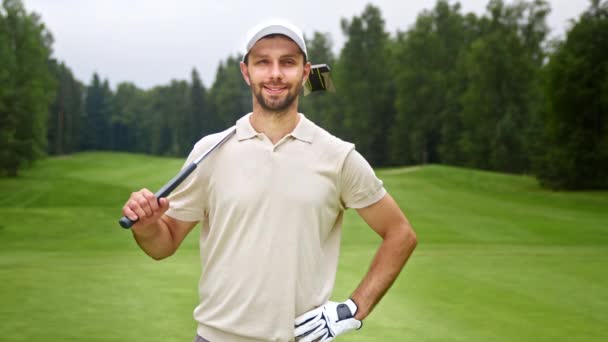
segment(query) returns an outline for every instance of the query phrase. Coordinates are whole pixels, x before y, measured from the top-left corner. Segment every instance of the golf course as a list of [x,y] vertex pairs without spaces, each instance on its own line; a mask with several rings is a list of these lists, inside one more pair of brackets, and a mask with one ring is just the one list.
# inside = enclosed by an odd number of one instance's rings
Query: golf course
[[[379,169],[377,173],[410,220],[418,235],[418,246],[399,278],[359,331],[340,337],[337,341],[552,341],[608,341],[608,192],[555,192],[543,189],[530,177],[435,165],[405,168]],[[179,170],[184,160],[132,154],[90,152],[44,159],[14,178],[0,178],[0,341],[12,342],[23,341],[192,341],[195,331],[192,312],[197,302],[196,288],[199,274],[198,229],[188,236],[176,254],[162,261],[154,261],[143,253],[134,242],[130,232],[117,225],[123,204],[131,192],[145,186],[156,191]],[[333,299],[341,301],[347,298],[366,271],[381,239],[350,209],[345,216],[340,262]]]

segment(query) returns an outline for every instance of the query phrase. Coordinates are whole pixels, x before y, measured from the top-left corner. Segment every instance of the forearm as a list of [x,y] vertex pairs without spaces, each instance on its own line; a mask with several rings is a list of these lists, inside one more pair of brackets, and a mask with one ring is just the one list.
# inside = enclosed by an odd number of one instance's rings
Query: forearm
[[377,252],[367,273],[362,281],[353,293],[351,297],[357,304],[358,308],[355,318],[362,320],[369,314],[391,286],[397,277],[416,246],[417,242],[415,233],[408,223],[404,223],[404,227],[392,230],[384,236],[383,241]]
[[132,232],[135,240],[142,250],[153,259],[158,260],[171,256],[176,251],[174,240],[168,225],[161,217],[154,223],[145,226],[137,227],[138,226],[133,227]]

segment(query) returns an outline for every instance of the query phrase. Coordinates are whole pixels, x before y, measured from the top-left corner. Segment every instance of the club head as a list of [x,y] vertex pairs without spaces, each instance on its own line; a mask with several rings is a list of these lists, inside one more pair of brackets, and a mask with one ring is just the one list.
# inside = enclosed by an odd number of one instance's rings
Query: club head
[[304,88],[304,94],[305,96],[315,91],[327,91],[334,92],[336,91],[330,72],[331,70],[328,64],[317,64],[311,66],[311,71],[307,81],[306,82]]

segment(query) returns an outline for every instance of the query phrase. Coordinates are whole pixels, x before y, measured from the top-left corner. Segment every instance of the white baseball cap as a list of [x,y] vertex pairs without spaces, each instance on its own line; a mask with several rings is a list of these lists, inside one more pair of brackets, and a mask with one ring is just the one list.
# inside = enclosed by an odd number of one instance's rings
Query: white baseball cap
[[302,31],[294,25],[284,20],[278,19],[273,19],[257,25],[250,30],[247,35],[243,57],[243,61],[251,49],[260,39],[269,35],[278,34],[286,36],[296,43],[303,53],[306,59],[308,60],[308,58],[306,46]]

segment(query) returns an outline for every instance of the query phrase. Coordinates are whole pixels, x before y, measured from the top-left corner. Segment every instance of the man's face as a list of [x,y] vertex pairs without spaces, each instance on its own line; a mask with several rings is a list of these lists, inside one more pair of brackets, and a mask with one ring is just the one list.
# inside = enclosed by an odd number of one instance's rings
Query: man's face
[[305,80],[310,71],[310,63],[304,64],[304,57],[297,44],[287,37],[280,35],[262,38],[250,50],[247,64],[241,63],[241,70],[246,81],[251,87],[254,99],[266,112],[284,113],[298,105],[296,101]]

